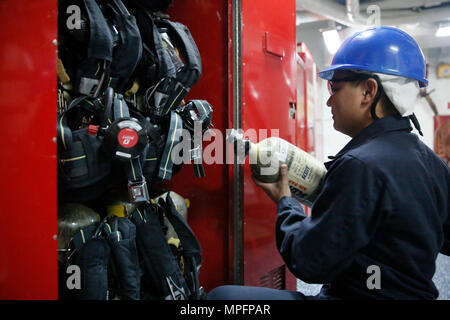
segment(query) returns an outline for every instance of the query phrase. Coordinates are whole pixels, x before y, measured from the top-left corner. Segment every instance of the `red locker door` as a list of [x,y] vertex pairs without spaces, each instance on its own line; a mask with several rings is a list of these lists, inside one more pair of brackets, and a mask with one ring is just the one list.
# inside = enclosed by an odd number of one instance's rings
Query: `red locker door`
[[[295,18],[295,0],[283,1],[283,5],[270,0],[253,1],[249,0],[243,0],[241,12],[242,74],[242,127],[244,131],[251,129],[269,129],[267,136],[271,136],[270,129],[278,129],[280,137],[295,144],[295,120],[290,112],[296,101],[296,41]],[[243,198],[243,255],[244,265],[243,282],[247,285],[253,285],[283,288],[286,282],[289,289],[295,289],[295,280],[288,272],[276,248],[274,230],[276,214],[276,206],[252,181],[249,167],[247,163],[244,167]],[[262,140],[263,136],[258,135],[257,140]]]
[[[181,171],[168,182],[163,185],[190,200],[190,207],[188,211],[188,222],[195,233],[202,247],[202,267],[200,273],[200,284],[208,291],[220,285],[229,283],[229,271],[231,267],[228,260],[228,246],[229,194],[228,167],[222,163],[204,164],[206,176],[202,178],[195,178],[192,165],[184,165]],[[198,1],[176,0],[168,12],[171,20],[181,22],[188,27],[198,47],[202,62],[202,74],[201,78],[190,91],[185,100],[198,99],[204,99],[211,103],[213,110],[213,124],[215,129],[224,132],[228,126],[228,32],[227,28],[229,10],[227,1]],[[202,147],[206,148],[210,143],[217,143],[224,144],[225,142],[211,138],[210,142],[205,141]]]
[[25,1],[8,1],[0,1],[0,20],[2,24],[0,31],[0,41],[2,45],[0,60],[0,131],[1,141],[0,174],[0,199],[2,206],[0,217],[0,299],[57,299],[57,245],[55,236],[57,232],[56,153],[56,106],[56,43],[57,31],[57,0]]

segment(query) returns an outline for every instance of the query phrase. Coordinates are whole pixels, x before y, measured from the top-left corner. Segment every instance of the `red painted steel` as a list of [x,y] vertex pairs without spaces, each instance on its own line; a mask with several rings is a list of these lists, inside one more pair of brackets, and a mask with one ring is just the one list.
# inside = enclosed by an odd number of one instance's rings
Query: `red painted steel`
[[[31,1],[25,5],[23,1],[0,1],[0,18],[8,23],[0,30],[0,39],[3,44],[0,69],[1,119],[2,150],[4,156],[0,158],[1,194],[4,214],[0,217],[0,299],[57,299],[57,263],[55,234],[57,230],[56,199],[56,145],[52,140],[56,135],[56,47],[51,41],[56,38],[56,20],[57,12],[55,0]],[[275,9],[273,1],[265,0],[258,1],[242,0],[242,113],[244,129],[279,129],[279,135],[289,141],[296,143],[296,118],[289,118],[289,105],[296,102],[295,1],[290,0]],[[206,291],[231,281],[230,262],[232,232],[230,228],[232,179],[230,166],[219,164],[205,165],[206,178],[195,179],[191,165],[185,165],[181,172],[161,187],[168,187],[190,200],[189,223],[200,240],[203,250],[203,264],[200,280]],[[232,125],[231,1],[177,0],[169,12],[171,19],[186,24],[190,29],[202,56],[203,72],[202,78],[193,88],[186,99],[207,99],[214,107],[213,123],[216,129],[223,132]],[[275,205],[251,182],[249,166],[244,165],[244,284],[259,285],[264,274],[283,265],[275,246],[274,224],[275,220]],[[291,275],[287,277],[287,289],[294,289],[296,284]],[[261,140],[263,136],[258,135],[253,141]]]
[[[296,129],[297,139],[297,146],[321,160],[323,156],[319,151],[322,143],[321,136],[322,128],[318,126],[321,122],[315,120],[321,116],[317,113],[322,109],[318,105],[319,101],[317,93],[317,74],[315,62],[310,52],[305,43],[298,43],[297,46],[297,82],[297,125]],[[311,210],[308,206],[303,206],[307,215],[311,215]]]
[[[197,236],[201,244],[203,252],[203,262],[200,274],[200,283],[208,291],[217,286],[230,282],[228,254],[229,250],[228,244],[229,194],[228,166],[221,164],[205,164],[206,177],[200,179],[194,177],[192,166],[187,165],[165,185],[190,200],[191,206],[189,210],[188,222]],[[170,19],[187,25],[199,49],[202,60],[202,76],[198,83],[194,85],[185,100],[194,99],[204,99],[210,102],[213,107],[213,122],[214,128],[223,132],[228,128],[228,34],[228,6],[227,1],[185,0],[176,0],[169,11]],[[209,142],[204,142],[204,149],[211,143],[215,143],[215,137]],[[218,142],[224,146],[224,141]]]
[[0,119],[1,152],[0,163],[0,194],[2,206],[0,217],[0,299],[57,299],[57,245],[54,237],[57,231],[56,145],[53,139],[56,135],[56,46],[51,42],[56,39],[57,27],[57,9],[55,0],[25,1],[9,1],[0,1],[0,19],[3,23],[0,29],[0,41],[2,45],[0,60],[0,108],[2,115]]
[[[283,139],[296,143],[296,120],[289,118],[289,105],[296,102],[296,74],[295,1],[291,0],[274,10],[272,1],[266,0],[257,2],[245,0],[242,3],[242,109],[243,129],[279,129],[279,134]],[[190,199],[192,204],[189,215],[189,222],[198,236],[203,248],[204,261],[200,280],[207,290],[222,284],[231,283],[233,273],[231,260],[233,247],[232,230],[228,222],[232,220],[232,171],[229,166],[219,165],[205,165],[206,177],[200,180],[194,178],[191,170],[188,165],[166,185]],[[199,83],[194,86],[187,99],[203,98],[211,102],[214,108],[214,127],[223,132],[233,126],[232,40],[232,1],[216,2],[198,0],[192,1],[181,0],[176,2],[169,12],[171,19],[182,22],[188,26],[202,54],[203,74]],[[282,266],[283,262],[276,248],[274,231],[275,217],[275,206],[251,180],[248,164],[244,168],[244,285],[261,285],[261,278],[270,271]],[[288,289],[295,289],[295,277],[287,276],[287,285]],[[251,138],[254,142],[264,137],[259,136]]]
[[[242,110],[243,127],[245,131],[249,129],[269,129],[268,137],[272,135],[270,129],[279,129],[279,136],[295,144],[295,119],[289,117],[289,109],[290,103],[296,103],[296,41],[295,18],[295,0],[284,1],[282,6],[270,0],[262,0],[258,1],[242,0]],[[275,245],[275,232],[276,206],[252,181],[248,163],[244,168],[244,285],[261,285],[263,276],[268,272],[284,265]],[[291,276],[287,276],[287,289],[295,289],[295,279]],[[263,136],[249,137],[255,142],[262,140]]]

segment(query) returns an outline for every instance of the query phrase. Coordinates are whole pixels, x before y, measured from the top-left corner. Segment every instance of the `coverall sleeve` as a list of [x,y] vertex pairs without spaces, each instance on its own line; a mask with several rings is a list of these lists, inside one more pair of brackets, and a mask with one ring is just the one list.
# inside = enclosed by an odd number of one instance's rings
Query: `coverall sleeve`
[[375,213],[379,206],[383,192],[382,182],[377,174],[358,159],[348,156],[344,156],[330,168],[325,179],[323,188],[312,209],[311,217],[305,217],[302,207],[296,200],[290,197],[283,197],[277,206],[276,237],[278,249],[290,271],[298,278],[309,283],[327,283],[331,281],[340,273],[350,266],[357,252],[367,244],[373,235],[380,215]]

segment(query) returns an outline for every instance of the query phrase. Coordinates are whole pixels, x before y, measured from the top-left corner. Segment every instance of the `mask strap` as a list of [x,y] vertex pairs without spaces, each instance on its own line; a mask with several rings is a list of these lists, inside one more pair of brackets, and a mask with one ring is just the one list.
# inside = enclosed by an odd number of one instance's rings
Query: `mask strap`
[[412,122],[414,126],[422,137],[423,135],[423,134],[421,130],[421,127],[414,113],[410,115],[409,118]]

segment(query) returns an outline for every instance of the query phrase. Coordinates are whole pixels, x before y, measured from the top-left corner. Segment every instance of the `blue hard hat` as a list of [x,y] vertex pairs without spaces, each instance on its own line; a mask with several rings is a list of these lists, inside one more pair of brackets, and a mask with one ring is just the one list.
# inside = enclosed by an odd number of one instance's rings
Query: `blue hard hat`
[[420,87],[425,87],[429,83],[426,79],[426,65],[423,53],[416,41],[409,35],[403,31],[392,27],[380,26],[370,28],[354,34],[343,42],[333,58],[331,66],[323,71],[319,72],[319,76],[326,80],[331,80],[335,70],[341,70],[348,69],[373,72],[392,75],[395,75],[418,80]]

